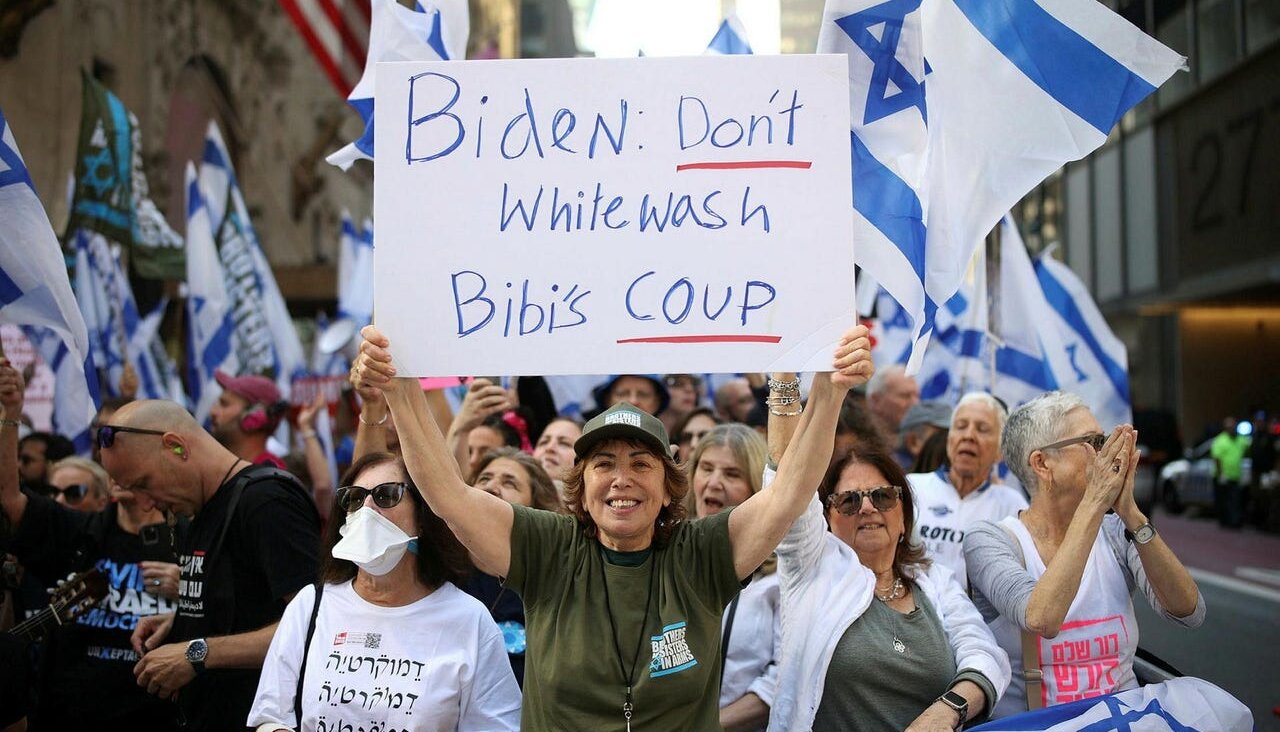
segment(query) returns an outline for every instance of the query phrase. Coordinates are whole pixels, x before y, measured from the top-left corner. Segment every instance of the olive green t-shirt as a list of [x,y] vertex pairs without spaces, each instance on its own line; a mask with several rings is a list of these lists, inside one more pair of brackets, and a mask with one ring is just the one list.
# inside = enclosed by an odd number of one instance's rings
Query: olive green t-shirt
[[[724,608],[741,587],[734,568],[727,523],[729,512],[681,524],[666,547],[657,549],[636,568],[605,563],[598,541],[585,537],[579,524],[572,517],[515,506],[508,586],[520,594],[525,604],[527,644],[521,729],[530,732],[557,730],[626,730],[623,708],[627,686],[618,662],[619,648],[626,672],[635,665],[632,730],[720,730],[718,714],[721,616]],[[608,614],[604,578],[614,616],[612,629]],[[653,591],[647,621],[642,624],[651,586]]]

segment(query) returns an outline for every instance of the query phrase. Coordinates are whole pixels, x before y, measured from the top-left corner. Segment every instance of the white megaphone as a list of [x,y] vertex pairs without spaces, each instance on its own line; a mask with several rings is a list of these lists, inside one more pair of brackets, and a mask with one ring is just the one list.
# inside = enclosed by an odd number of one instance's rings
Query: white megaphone
[[358,345],[356,337],[359,330],[356,321],[345,317],[337,320],[326,327],[317,339],[317,349],[325,355],[341,352],[349,361],[355,359],[358,355]]

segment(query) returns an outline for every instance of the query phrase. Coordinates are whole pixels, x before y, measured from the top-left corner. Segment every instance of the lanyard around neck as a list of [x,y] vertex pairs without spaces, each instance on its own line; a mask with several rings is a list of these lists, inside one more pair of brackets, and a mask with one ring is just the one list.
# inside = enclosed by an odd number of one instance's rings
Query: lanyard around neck
[[608,617],[611,629],[611,638],[615,649],[620,675],[625,685],[625,700],[622,708],[626,727],[629,732],[633,709],[633,687],[636,681],[635,675],[645,636],[654,589],[655,567],[657,560],[656,556],[650,555],[649,583],[644,616],[641,624],[634,654],[629,672],[625,667],[610,598],[607,575],[604,566],[606,562],[602,548],[597,544]]

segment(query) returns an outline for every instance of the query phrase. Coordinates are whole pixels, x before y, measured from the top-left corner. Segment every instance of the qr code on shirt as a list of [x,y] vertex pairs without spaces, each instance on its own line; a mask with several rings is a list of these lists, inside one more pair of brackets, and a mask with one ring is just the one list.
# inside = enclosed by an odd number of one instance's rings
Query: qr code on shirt
[[380,648],[381,633],[366,633],[364,641],[364,648],[375,649]]

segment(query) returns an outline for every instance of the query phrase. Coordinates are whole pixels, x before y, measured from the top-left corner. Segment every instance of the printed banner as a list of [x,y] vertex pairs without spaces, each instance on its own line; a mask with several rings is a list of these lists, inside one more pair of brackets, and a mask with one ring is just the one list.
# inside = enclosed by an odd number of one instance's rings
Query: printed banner
[[378,229],[375,299],[378,324],[392,341],[401,375],[716,372],[827,369],[840,334],[855,322],[849,112],[844,56],[794,56],[380,63],[377,83],[375,214]]

